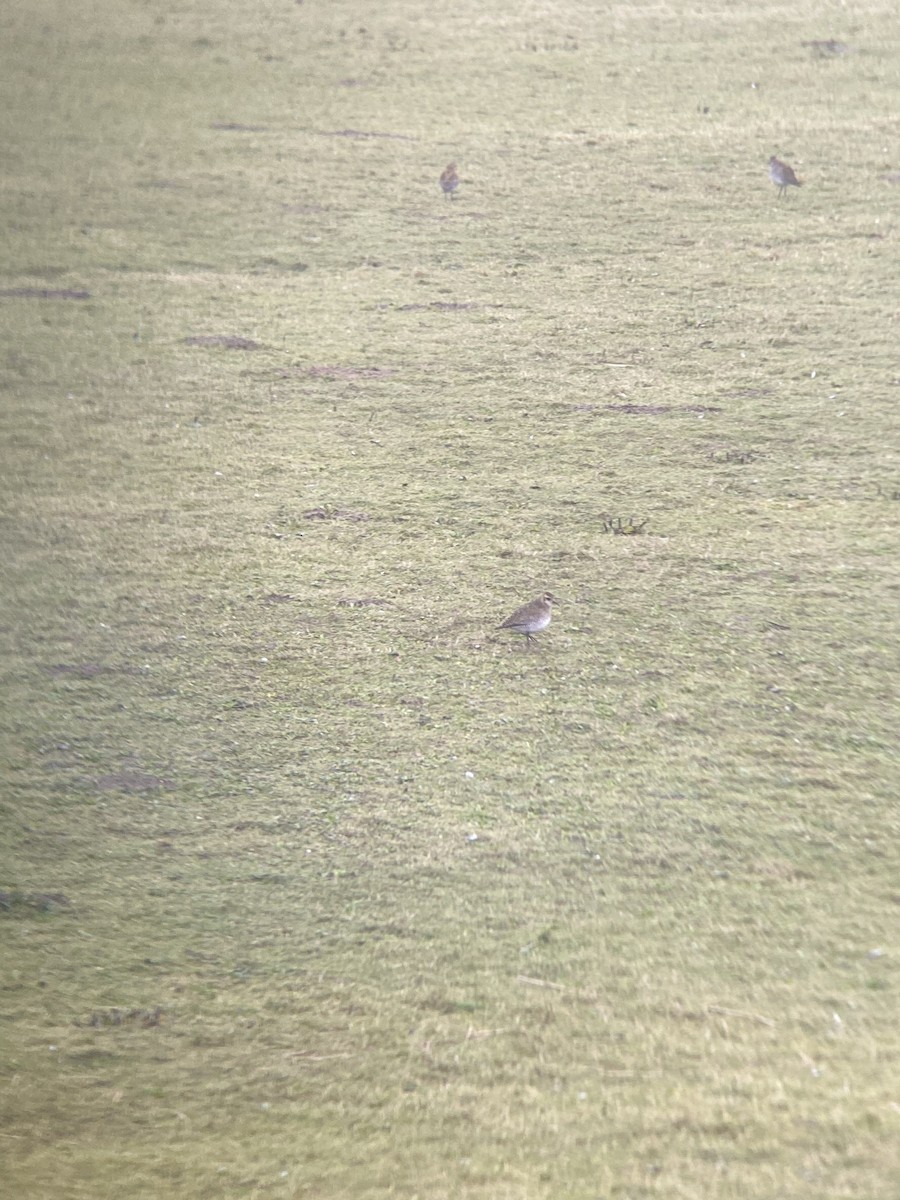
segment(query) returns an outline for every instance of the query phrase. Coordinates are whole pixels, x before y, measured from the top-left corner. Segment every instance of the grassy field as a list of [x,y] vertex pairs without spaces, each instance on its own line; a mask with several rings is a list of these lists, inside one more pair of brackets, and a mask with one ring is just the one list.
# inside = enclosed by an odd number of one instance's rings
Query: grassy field
[[[0,279],[3,464],[3,793],[0,841],[0,1160],[9,1195],[26,1200],[270,1197],[274,1200],[872,1200],[900,1195],[900,903],[898,683],[900,20],[895,4],[686,4],[303,2],[29,0],[0,16],[3,250]],[[549,588],[561,601],[537,649],[495,628],[515,607]],[[780,200],[765,171],[771,153],[789,160],[804,183]],[[455,200],[442,196],[437,176],[453,160],[463,180]]]

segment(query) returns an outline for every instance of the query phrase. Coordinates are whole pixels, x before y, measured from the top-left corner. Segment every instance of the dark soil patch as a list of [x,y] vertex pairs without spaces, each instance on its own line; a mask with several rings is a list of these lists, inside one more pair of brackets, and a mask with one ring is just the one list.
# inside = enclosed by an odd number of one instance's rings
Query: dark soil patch
[[32,287],[0,288],[0,298],[28,298],[74,300],[84,300],[90,298],[90,292],[85,289],[56,289]]
[[850,46],[844,43],[834,39],[827,39],[823,40],[811,40],[800,42],[803,47],[811,49],[815,57],[826,57],[841,56],[850,52]]
[[268,127],[261,125],[253,125],[236,122],[213,122],[210,127],[214,130],[220,131],[243,132],[260,132],[267,131]]
[[419,140],[412,136],[393,133],[374,131],[364,131],[353,129],[345,129],[336,131],[317,131],[320,136],[345,137],[362,139],[371,138],[380,138],[397,140],[414,141]]
[[52,893],[8,891],[1,891],[0,896],[0,912],[11,912],[15,911],[49,913],[72,907],[71,902],[63,893]]
[[195,346],[219,346],[227,349],[249,351],[261,349],[261,344],[251,339],[233,335],[198,335],[184,338],[184,344]]
[[737,398],[759,398],[773,394],[773,389],[770,387],[740,387],[726,390],[720,393],[720,395]]
[[366,521],[370,519],[370,515],[365,512],[356,512],[348,510],[317,507],[306,511],[302,514],[305,519],[312,520],[339,520]]
[[19,271],[19,275],[32,276],[45,279],[55,279],[67,274],[70,268],[59,266],[37,266],[24,268]]
[[339,365],[315,365],[301,369],[303,373],[316,377],[322,377],[340,379],[351,379],[356,378],[371,379],[388,378],[398,374],[397,370],[392,368],[343,366]]
[[755,462],[761,456],[758,452],[748,449],[734,448],[736,449],[712,450],[707,456],[711,461],[719,463],[734,463],[742,465]]
[[126,1010],[115,1008],[96,1010],[83,1020],[76,1020],[74,1024],[80,1027],[103,1028],[111,1028],[129,1025],[145,1028],[149,1028],[157,1026],[161,1023],[163,1012],[161,1005],[151,1009],[145,1008],[134,1008]]
[[416,303],[399,306],[398,311],[458,311],[474,309],[479,306],[472,302],[448,302],[434,301],[429,303]]
[[609,404],[605,406],[608,411],[632,415],[657,415],[671,413],[718,413],[722,411],[721,407],[700,405],[676,406],[671,405]]
[[254,263],[250,269],[253,273],[263,273],[275,270],[285,270],[299,273],[307,271],[310,265],[301,261],[297,261],[287,264],[283,263],[279,260],[272,258],[263,258]]

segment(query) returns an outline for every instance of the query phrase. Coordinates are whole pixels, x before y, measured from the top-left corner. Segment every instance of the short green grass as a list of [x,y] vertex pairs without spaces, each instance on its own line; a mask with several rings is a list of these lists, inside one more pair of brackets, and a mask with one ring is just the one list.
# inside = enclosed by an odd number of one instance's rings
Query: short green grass
[[[900,21],[892,5],[543,4],[179,3],[36,0],[2,16],[3,205],[8,236],[2,267],[4,778],[0,903],[4,1181],[19,1198],[393,1197],[465,1200],[774,1200],[890,1197],[900,1186],[897,732],[898,471],[897,240]],[[512,608],[549,587],[562,601],[537,650],[495,629]],[[764,169],[771,152],[787,157],[806,183],[779,202]],[[455,158],[463,181],[456,201],[443,199],[436,177]],[[836,38],[847,54],[803,44]]]

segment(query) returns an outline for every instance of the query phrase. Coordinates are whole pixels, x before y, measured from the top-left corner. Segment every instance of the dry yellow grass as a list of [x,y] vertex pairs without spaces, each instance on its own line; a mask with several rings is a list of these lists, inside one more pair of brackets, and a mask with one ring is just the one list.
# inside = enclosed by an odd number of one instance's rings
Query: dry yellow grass
[[[897,14],[872,2],[824,20],[815,6],[484,6],[183,4],[168,11],[98,1],[89,14],[46,0],[3,18],[4,210],[10,235],[0,288],[3,315],[5,796],[0,868],[4,1181],[23,1200],[240,1196],[486,1200],[781,1200],[891,1196],[897,1181],[897,670],[896,173],[889,116],[898,100]],[[538,655],[509,644],[495,627],[520,601],[549,588],[561,601]],[[765,169],[773,152],[793,163],[805,184],[779,204]],[[450,205],[436,179],[454,159],[462,182]]]

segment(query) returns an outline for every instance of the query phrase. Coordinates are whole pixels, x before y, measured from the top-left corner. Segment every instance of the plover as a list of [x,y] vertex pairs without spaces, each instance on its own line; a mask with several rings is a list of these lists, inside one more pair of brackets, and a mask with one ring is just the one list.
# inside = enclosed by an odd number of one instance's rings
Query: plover
[[781,198],[789,186],[802,186],[791,166],[772,155],[768,163],[768,171],[771,182],[779,188],[779,198]]
[[447,198],[452,200],[460,182],[457,170],[457,164],[454,162],[448,165],[441,174],[439,182],[442,190]]
[[551,606],[559,601],[550,593],[546,592],[536,599],[513,612],[498,628],[511,630],[524,635],[529,644],[534,634],[543,630],[548,626],[551,620],[552,610]]

